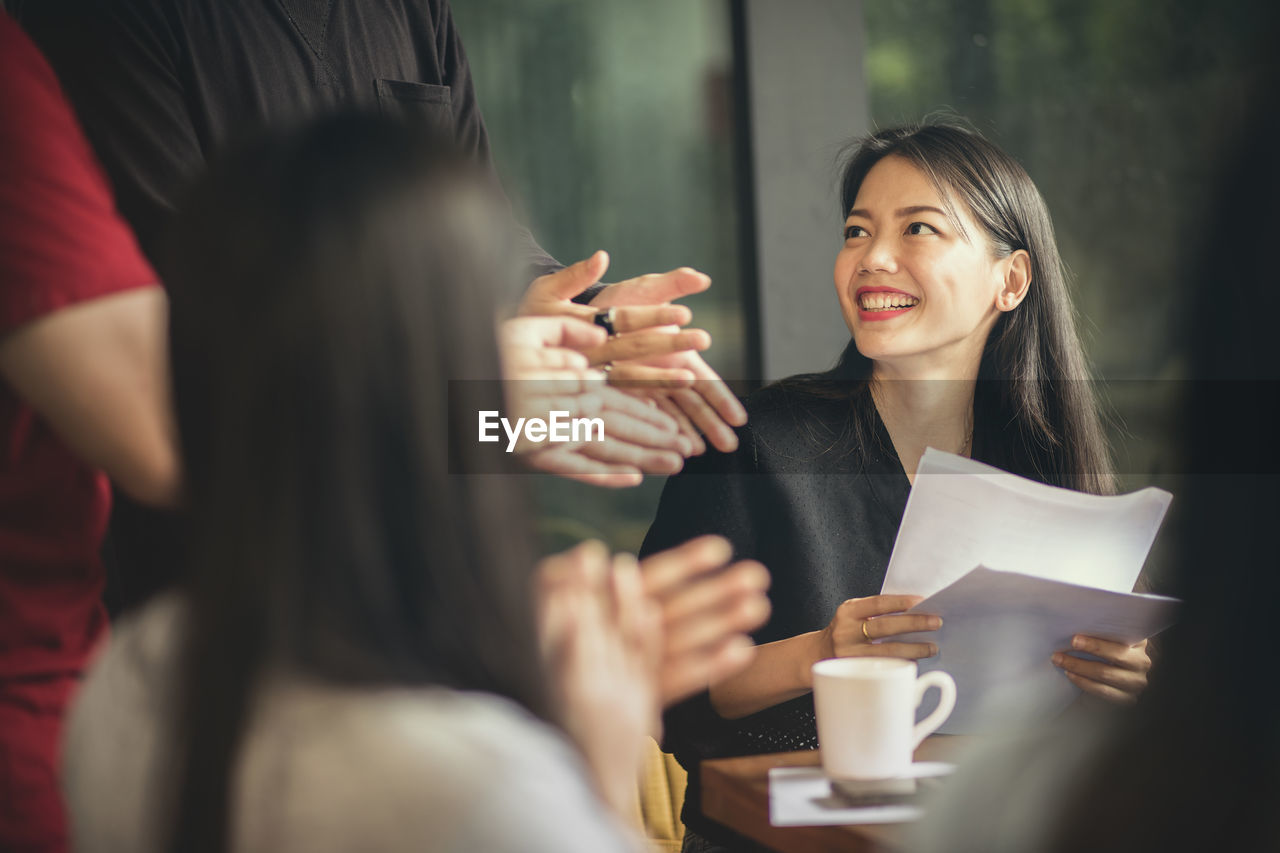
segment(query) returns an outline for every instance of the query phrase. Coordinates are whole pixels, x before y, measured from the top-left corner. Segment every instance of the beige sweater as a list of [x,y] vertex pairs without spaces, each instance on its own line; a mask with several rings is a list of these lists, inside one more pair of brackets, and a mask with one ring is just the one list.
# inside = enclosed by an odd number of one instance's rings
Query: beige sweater
[[[235,853],[362,851],[602,851],[635,849],[633,842],[590,789],[581,761],[562,736],[509,701],[489,695],[437,688],[362,690],[304,683],[280,683],[264,692],[236,764],[232,838]],[[163,599],[121,626],[87,679],[72,714],[64,747],[64,782],[75,850],[87,853],[151,853],[159,850],[160,831],[173,785],[166,734],[172,699],[174,658],[181,608],[175,599]]]

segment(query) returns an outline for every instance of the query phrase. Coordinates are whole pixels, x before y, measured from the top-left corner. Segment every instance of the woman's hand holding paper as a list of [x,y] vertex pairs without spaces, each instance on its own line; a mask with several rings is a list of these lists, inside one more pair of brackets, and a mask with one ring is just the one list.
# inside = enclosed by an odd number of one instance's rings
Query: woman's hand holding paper
[[[1087,693],[1120,704],[1133,704],[1147,686],[1151,660],[1146,639],[1133,646],[1098,638],[1078,635],[1072,639],[1072,649],[1056,653],[1053,658],[1054,665],[1059,667],[1071,681]],[[1101,660],[1091,660],[1075,656],[1071,651],[1087,653]]]
[[828,657],[874,656],[913,659],[927,658],[937,654],[937,647],[934,643],[897,641],[892,638],[902,634],[937,630],[943,624],[938,616],[904,612],[922,600],[921,596],[898,595],[878,595],[847,600],[838,607],[834,617],[822,633],[822,648]]
[[812,688],[812,667],[818,660],[836,657],[871,656],[919,659],[937,655],[937,645],[927,642],[905,642],[894,638],[902,634],[937,630],[943,622],[938,616],[904,612],[922,600],[920,596],[898,595],[878,595],[844,601],[829,624],[823,629],[757,646],[755,660],[742,672],[711,685],[710,698],[715,711],[727,719],[737,719],[809,692]]

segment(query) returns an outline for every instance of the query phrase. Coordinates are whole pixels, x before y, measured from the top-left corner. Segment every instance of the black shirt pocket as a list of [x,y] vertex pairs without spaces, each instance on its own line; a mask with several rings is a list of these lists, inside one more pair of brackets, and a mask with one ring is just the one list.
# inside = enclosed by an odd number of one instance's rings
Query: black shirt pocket
[[379,111],[382,115],[428,126],[436,130],[452,134],[454,124],[452,112],[452,94],[449,86],[385,79],[376,79],[375,84]]

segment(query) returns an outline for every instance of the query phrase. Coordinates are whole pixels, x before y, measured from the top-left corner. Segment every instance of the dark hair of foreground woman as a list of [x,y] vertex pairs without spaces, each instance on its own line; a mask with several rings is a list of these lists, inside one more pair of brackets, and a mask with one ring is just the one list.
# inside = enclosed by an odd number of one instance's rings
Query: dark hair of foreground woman
[[176,734],[180,769],[169,849],[189,853],[227,849],[232,771],[256,683],[277,666],[342,685],[444,685],[507,696],[543,719],[553,719],[535,633],[529,578],[532,557],[522,493],[508,477],[451,475],[471,469],[475,411],[501,408],[498,382],[457,383],[450,398],[449,377],[499,375],[489,285],[508,272],[488,222],[489,203],[470,168],[434,136],[372,118],[345,118],[255,145],[217,164],[191,202],[171,247],[172,363],[189,511],[188,624]]

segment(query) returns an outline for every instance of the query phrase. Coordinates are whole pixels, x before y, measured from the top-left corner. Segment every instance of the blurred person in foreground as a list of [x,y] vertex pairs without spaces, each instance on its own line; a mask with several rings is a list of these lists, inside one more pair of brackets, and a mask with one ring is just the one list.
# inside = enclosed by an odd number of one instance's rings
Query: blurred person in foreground
[[766,615],[763,568],[747,562],[722,571],[728,545],[707,537],[637,565],[589,543],[534,567],[521,481],[474,439],[477,411],[505,407],[497,381],[450,382],[456,377],[499,376],[491,293],[509,272],[500,216],[473,167],[435,136],[384,119],[338,118],[261,143],[223,161],[192,199],[172,242],[172,366],[190,526],[186,582],[124,622],[85,685],[69,725],[64,780],[76,849],[88,851],[621,850],[639,844],[617,817],[631,805],[644,735],[656,732],[659,705],[740,667],[751,653],[743,636]]
[[10,17],[0,11],[0,438],[4,450],[0,462],[0,850],[50,853],[67,849],[57,771],[63,713],[95,646],[107,633],[101,548],[112,499],[108,478],[140,501],[170,505],[178,496],[178,467],[169,408],[164,329],[167,300],[126,225],[116,212],[110,189],[48,65]]
[[[1230,160],[1218,202],[1206,222],[1199,262],[1181,285],[1195,301],[1186,335],[1193,367],[1185,413],[1188,471],[1181,500],[1190,523],[1172,592],[1186,601],[1180,622],[1168,631],[1150,687],[1135,707],[1117,710],[1098,707],[1044,730],[975,747],[932,805],[911,849],[952,853],[1073,853],[1077,851],[1280,850],[1280,692],[1267,651],[1273,646],[1274,606],[1280,595],[1274,528],[1280,513],[1280,361],[1274,344],[1274,326],[1280,314],[1280,284],[1269,236],[1279,225],[1280,169],[1272,149],[1280,133],[1280,117],[1264,110]],[[1272,92],[1280,80],[1276,75],[1259,92]]]

